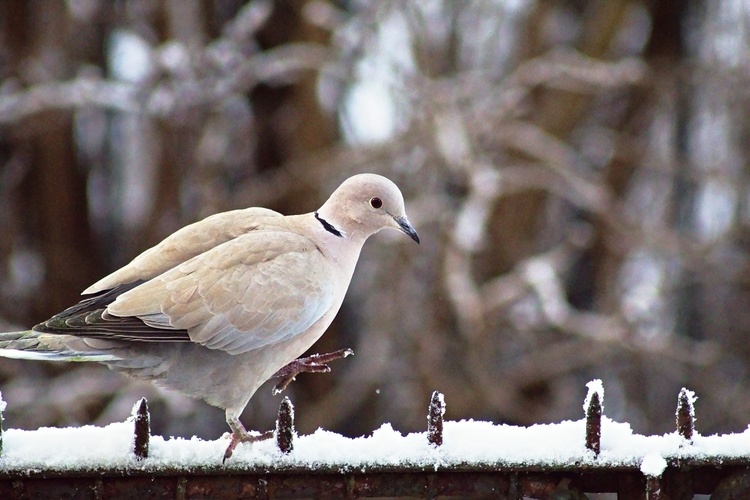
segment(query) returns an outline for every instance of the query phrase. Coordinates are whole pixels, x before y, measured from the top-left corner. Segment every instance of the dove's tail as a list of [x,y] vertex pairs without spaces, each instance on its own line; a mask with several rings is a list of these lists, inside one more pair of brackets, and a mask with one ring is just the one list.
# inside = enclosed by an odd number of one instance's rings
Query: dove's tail
[[93,351],[83,352],[69,348],[61,341],[63,336],[47,334],[30,330],[14,332],[0,333],[0,357],[31,360],[66,361],[79,361],[84,362],[89,361],[100,362],[119,359],[109,353]]

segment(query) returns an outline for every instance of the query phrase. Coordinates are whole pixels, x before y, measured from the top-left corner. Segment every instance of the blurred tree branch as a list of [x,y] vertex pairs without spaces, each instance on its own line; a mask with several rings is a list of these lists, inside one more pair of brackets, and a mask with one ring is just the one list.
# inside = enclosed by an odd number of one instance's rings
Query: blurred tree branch
[[[59,110],[69,111],[92,106],[122,112],[143,114],[158,118],[166,119],[197,109],[217,104],[233,95],[241,94],[260,84],[282,84],[291,80],[301,71],[317,70],[331,59],[330,51],[325,47],[301,43],[287,45],[258,54],[235,66],[221,68],[222,74],[211,73],[188,81],[172,80],[162,84],[156,81],[139,84],[106,80],[93,76],[83,76],[71,81],[36,85],[27,90],[10,91],[0,90],[0,124],[10,124],[41,112]],[[210,47],[204,57],[198,57],[197,60],[220,56],[211,54]],[[178,50],[171,41],[167,48],[171,50]]]

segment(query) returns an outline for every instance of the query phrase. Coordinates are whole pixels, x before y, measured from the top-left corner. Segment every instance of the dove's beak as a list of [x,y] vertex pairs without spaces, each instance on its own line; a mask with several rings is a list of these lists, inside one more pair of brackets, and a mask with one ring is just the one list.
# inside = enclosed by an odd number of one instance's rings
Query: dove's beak
[[394,219],[398,225],[401,230],[418,244],[420,243],[419,237],[416,231],[406,217],[402,216],[395,216]]

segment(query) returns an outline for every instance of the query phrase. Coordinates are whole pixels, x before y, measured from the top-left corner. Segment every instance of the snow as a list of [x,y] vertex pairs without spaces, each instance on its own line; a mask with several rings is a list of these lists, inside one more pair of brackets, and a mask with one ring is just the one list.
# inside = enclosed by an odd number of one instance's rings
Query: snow
[[660,454],[650,454],[643,458],[640,468],[641,472],[645,475],[651,477],[660,477],[668,465],[665,459]]
[[123,30],[117,30],[110,36],[110,50],[108,51],[109,65],[114,78],[133,83],[139,83],[147,79],[153,71],[151,48],[148,42],[133,31]]
[[694,421],[696,420],[695,409],[695,404],[698,399],[694,391],[692,391],[683,387],[680,393],[681,398],[683,393],[687,400],[690,416]]
[[[660,436],[644,436],[633,433],[629,425],[602,418],[602,449],[598,459],[585,449],[585,421],[581,420],[525,427],[498,425],[489,422],[468,420],[444,422],[444,444],[437,448],[429,445],[426,432],[403,434],[386,423],[367,437],[349,438],[321,429],[312,434],[296,437],[293,449],[288,455],[278,451],[274,439],[248,445],[240,445],[224,467],[245,469],[282,470],[286,469],[365,470],[403,466],[433,469],[473,466],[484,467],[576,467],[582,465],[632,467],[652,476],[660,476],[670,459],[719,457],[725,460],[750,456],[750,431],[719,436],[696,436],[688,446],[676,432]],[[221,468],[221,459],[229,439],[206,441],[198,439],[165,439],[159,436],[151,436],[149,458],[138,462],[133,454],[133,421],[103,427],[47,428],[31,431],[9,429],[4,434],[0,471],[17,471],[124,468],[155,470],[178,467],[183,469]]]
[[[433,394],[433,398],[430,404],[430,413],[434,413],[437,410],[439,413],[440,417],[444,416],[446,409],[445,399],[442,393],[437,392]],[[428,422],[430,419],[430,415],[427,416]],[[434,407],[437,406],[437,408]]]
[[588,412],[591,403],[591,399],[595,393],[598,395],[599,404],[603,412],[604,406],[604,390],[602,381],[598,378],[587,383],[586,386],[588,388],[588,392],[586,397],[584,401],[583,408],[584,412]]
[[[228,444],[228,435],[215,441],[151,436],[148,448],[150,456],[139,461],[133,453],[135,415],[126,421],[102,427],[88,426],[73,428],[42,428],[33,431],[10,429],[2,434],[2,453],[0,457],[0,473],[46,471],[128,469],[155,471],[170,469],[229,469],[275,471],[293,470],[352,471],[384,470],[400,467],[429,469],[454,468],[483,468],[574,469],[582,466],[632,468],[649,477],[660,477],[672,459],[718,462],[750,459],[750,428],[741,433],[709,436],[694,435],[688,443],[676,432],[658,436],[645,436],[634,433],[629,424],[616,422],[603,415],[601,421],[601,451],[598,457],[585,448],[586,419],[525,427],[470,420],[443,422],[443,445],[430,446],[427,431],[403,434],[387,422],[368,436],[349,438],[321,429],[310,435],[295,435],[290,453],[281,453],[274,439],[239,446],[224,466],[221,459]],[[588,392],[584,409],[588,407],[594,393],[603,401],[603,386],[600,379],[587,383]],[[690,391],[684,391],[693,402],[696,396]],[[443,409],[445,404],[442,394],[437,393]],[[0,394],[0,409],[5,407]]]

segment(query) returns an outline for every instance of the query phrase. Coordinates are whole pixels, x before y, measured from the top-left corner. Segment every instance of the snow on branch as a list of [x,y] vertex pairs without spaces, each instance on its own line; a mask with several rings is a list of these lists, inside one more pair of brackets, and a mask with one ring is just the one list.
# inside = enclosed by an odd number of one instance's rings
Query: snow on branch
[[244,94],[260,83],[281,84],[291,81],[304,71],[317,71],[333,60],[331,49],[323,45],[311,43],[289,43],[262,52],[252,38],[270,17],[273,2],[264,0],[249,3],[223,28],[222,35],[204,47],[188,46],[176,40],[169,40],[153,49],[139,39],[139,64],[143,70],[137,76],[122,80],[100,78],[98,68],[85,67],[78,69],[79,76],[67,81],[54,81],[34,84],[22,89],[16,80],[6,80],[0,88],[0,125],[13,123],[41,112],[53,110],[73,110],[92,107],[130,113],[139,113],[159,118],[222,102],[231,96]]

